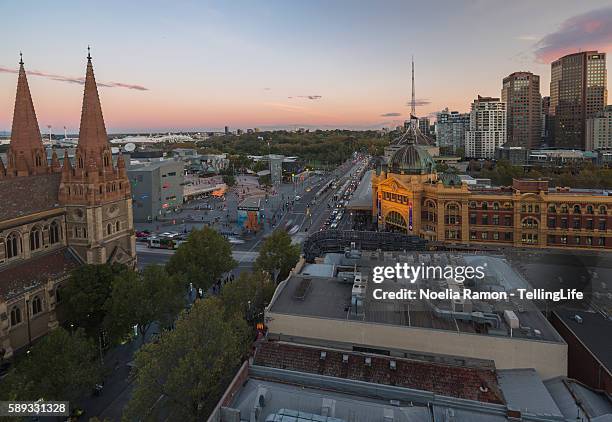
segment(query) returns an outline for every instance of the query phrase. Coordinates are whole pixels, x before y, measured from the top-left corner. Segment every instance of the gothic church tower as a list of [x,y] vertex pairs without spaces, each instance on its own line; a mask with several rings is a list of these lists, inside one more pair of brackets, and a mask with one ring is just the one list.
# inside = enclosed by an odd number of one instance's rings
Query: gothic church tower
[[86,263],[97,264],[108,262],[117,262],[133,265],[135,261],[135,241],[133,225],[131,191],[124,160],[121,153],[114,164],[105,126],[90,54],[88,54],[78,145],[76,150],[74,166],[66,154],[63,163],[59,193],[60,202],[66,207],[66,222],[70,245]]

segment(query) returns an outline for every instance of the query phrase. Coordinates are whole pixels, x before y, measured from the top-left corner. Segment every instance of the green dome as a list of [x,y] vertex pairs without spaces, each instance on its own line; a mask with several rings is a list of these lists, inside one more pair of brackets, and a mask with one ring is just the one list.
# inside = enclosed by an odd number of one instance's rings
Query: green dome
[[391,158],[389,162],[389,171],[393,173],[402,174],[432,174],[435,168],[435,163],[432,157],[424,147],[412,144],[408,144],[396,151]]

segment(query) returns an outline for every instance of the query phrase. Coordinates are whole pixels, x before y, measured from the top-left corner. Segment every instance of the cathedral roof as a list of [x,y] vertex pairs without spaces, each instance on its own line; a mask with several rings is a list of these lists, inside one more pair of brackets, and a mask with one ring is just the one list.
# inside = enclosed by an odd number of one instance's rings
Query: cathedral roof
[[430,154],[427,151],[425,147],[412,144],[408,144],[403,146],[393,154],[389,162],[389,171],[393,173],[406,174],[427,174],[432,173],[435,167],[434,161]]
[[60,207],[58,196],[60,181],[60,174],[56,173],[54,174],[49,174],[0,180],[0,223],[4,221]]
[[28,290],[48,281],[58,279],[66,275],[73,269],[77,267],[80,263],[76,256],[68,246],[27,260],[19,261],[1,270],[0,271],[0,279],[8,281],[5,283],[0,283],[0,298],[5,300],[15,295],[21,294],[26,290]]

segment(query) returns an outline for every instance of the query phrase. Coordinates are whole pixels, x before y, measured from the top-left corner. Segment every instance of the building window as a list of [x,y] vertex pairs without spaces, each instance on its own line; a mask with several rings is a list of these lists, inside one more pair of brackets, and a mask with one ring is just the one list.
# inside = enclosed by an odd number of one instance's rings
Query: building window
[[606,237],[599,237],[598,244],[600,246],[605,246],[606,243],[605,238]]
[[495,210],[499,210],[500,208],[499,204],[498,202],[494,202],[493,205],[493,209]]
[[32,315],[36,315],[41,312],[42,312],[42,304],[41,300],[39,296],[35,296],[32,301]]
[[6,243],[6,258],[10,259],[19,255],[20,251],[21,242],[16,233],[13,233],[8,236]]
[[522,236],[521,241],[522,239],[522,243],[534,244],[538,242],[538,235],[533,233],[523,233]]
[[484,215],[481,217],[482,223],[483,225],[487,225],[489,224],[488,221],[488,215]]
[[53,221],[50,226],[49,233],[49,237],[51,245],[59,242],[59,226],[57,222]]
[[554,228],[556,224],[556,218],[554,217],[550,217],[548,220],[548,227],[550,228]]
[[594,213],[594,209],[592,205],[588,205],[587,208],[587,214],[592,214]]
[[590,230],[592,230],[594,227],[593,221],[592,219],[588,219],[586,223],[586,228]]
[[580,219],[574,219],[573,222],[573,228],[576,229],[580,229],[581,224],[580,223]]
[[566,214],[568,213],[568,206],[566,204],[562,204],[564,205],[561,205],[561,213]]
[[560,242],[563,244],[567,244],[567,237],[566,235],[562,235],[560,238]]
[[573,209],[573,213],[575,214],[579,214],[581,213],[581,209],[579,205],[574,205]]
[[587,236],[585,239],[586,246],[587,245],[591,246],[593,242],[593,238],[591,236]]
[[119,230],[120,232],[120,222],[118,221],[115,223],[117,233]]
[[62,298],[61,291],[61,286],[57,286],[55,290],[55,299],[56,303],[60,303]]
[[488,240],[488,232],[482,232],[481,235],[481,239],[484,240]]
[[20,323],[21,323],[22,318],[21,314],[21,310],[18,306],[14,306],[11,310],[10,316],[11,326],[14,326]]
[[538,226],[538,222],[536,219],[532,218],[525,218],[527,219],[523,220],[522,227],[525,228],[537,228]]
[[575,242],[576,244],[580,244],[580,237],[578,236],[575,237]]
[[482,210],[488,210],[488,204],[485,202],[483,202],[482,205]]
[[494,215],[492,219],[493,226],[494,225],[499,225],[499,217],[498,215]]
[[493,240],[499,240],[499,232],[493,232]]
[[470,217],[470,224],[474,225],[477,224],[477,218],[476,214],[471,214]]
[[112,233],[112,226],[109,222],[109,224],[107,224],[107,235],[111,235]]
[[470,239],[472,240],[476,240],[477,236],[476,231],[470,231]]
[[508,226],[512,226],[512,217],[510,216],[504,216],[504,225]]
[[561,228],[566,229],[568,228],[568,222],[567,218],[562,218],[561,221]]
[[39,227],[36,227],[31,230],[29,237],[30,237],[30,250],[32,251],[40,249],[41,245],[41,232]]
[[508,241],[512,241],[512,233],[510,232],[505,232],[504,235],[504,240]]
[[556,213],[556,209],[555,205],[550,205],[548,209],[549,212],[552,213]]
[[599,208],[599,214],[602,214],[603,215],[607,213],[607,209],[605,205],[601,205]]

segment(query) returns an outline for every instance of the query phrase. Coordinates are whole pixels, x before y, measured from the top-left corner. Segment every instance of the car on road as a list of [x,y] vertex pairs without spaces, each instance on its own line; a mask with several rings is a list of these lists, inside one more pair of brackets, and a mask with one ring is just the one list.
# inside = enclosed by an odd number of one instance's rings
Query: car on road
[[236,237],[228,237],[228,239],[227,239],[230,244],[244,244],[245,242],[244,240]]
[[298,201],[302,198],[300,197],[302,196],[296,195],[294,199],[296,200],[294,201]]

